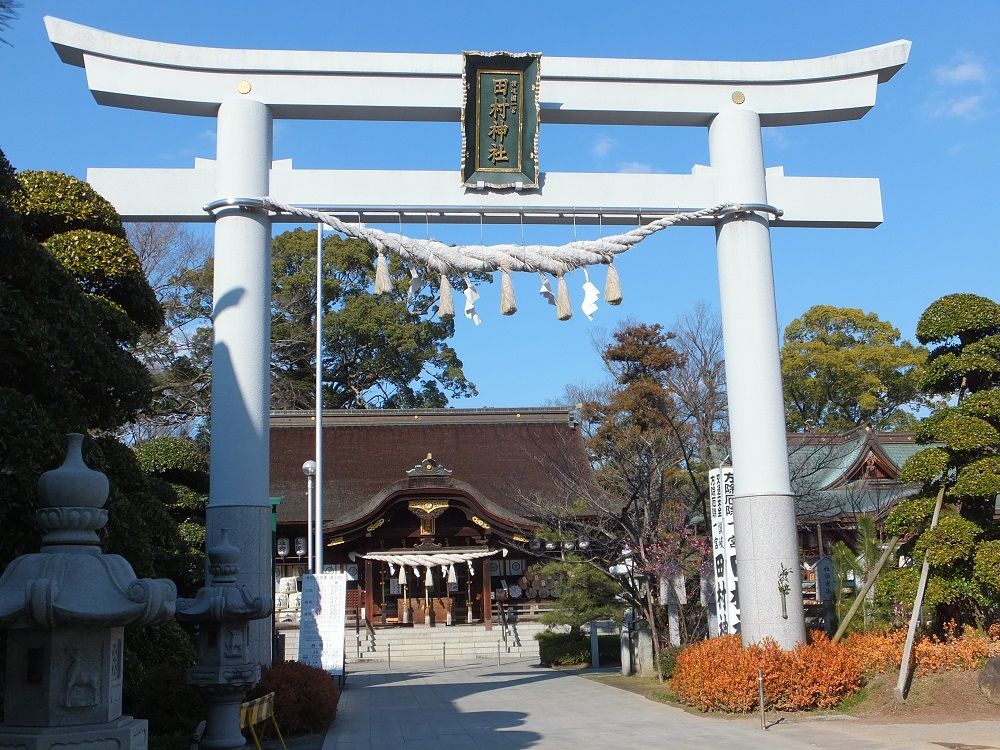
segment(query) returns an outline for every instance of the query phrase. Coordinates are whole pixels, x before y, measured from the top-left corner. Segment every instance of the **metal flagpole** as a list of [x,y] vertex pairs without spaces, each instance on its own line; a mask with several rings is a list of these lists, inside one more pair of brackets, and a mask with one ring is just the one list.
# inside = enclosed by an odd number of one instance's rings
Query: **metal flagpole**
[[315,445],[316,469],[314,499],[315,505],[314,519],[315,523],[315,540],[314,549],[316,573],[323,573],[323,441],[322,427],[323,415],[322,377],[323,307],[322,285],[323,277],[323,223],[317,223],[317,236],[316,309],[316,334],[315,413]]

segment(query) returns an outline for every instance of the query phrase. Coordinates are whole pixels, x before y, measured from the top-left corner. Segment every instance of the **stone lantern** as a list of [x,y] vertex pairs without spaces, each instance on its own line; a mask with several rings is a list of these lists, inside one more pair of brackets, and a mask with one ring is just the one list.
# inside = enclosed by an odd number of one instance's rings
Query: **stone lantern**
[[121,715],[124,654],[123,626],[136,623],[149,624],[169,619],[173,615],[177,590],[171,580],[137,579],[130,564],[121,556],[102,554],[97,533],[109,520],[104,504],[110,491],[107,476],[84,465],[81,451],[83,435],[69,434],[66,462],[41,476],[38,487],[40,506],[35,517],[44,534],[41,552],[17,557],[0,577],[0,626],[8,631],[4,703],[5,724],[0,725],[0,746],[28,750],[87,747],[144,750],[147,746],[147,721]]
[[237,584],[240,550],[230,543],[227,529],[222,529],[220,542],[207,551],[212,584],[200,589],[193,599],[179,599],[177,609],[177,620],[198,625],[198,664],[187,671],[187,681],[205,697],[207,706],[206,728],[199,745],[210,750],[222,750],[242,747],[245,743],[240,726],[240,705],[249,689],[260,681],[261,665],[250,661],[247,647],[251,620],[267,617],[271,611],[270,603],[249,594],[243,584]]

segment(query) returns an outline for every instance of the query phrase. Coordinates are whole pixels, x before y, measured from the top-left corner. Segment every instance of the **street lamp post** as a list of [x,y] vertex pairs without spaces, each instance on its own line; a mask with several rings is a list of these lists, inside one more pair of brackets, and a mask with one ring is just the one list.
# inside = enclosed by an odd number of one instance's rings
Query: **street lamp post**
[[317,471],[317,462],[313,460],[308,460],[302,464],[302,471],[307,477],[307,527],[306,531],[307,545],[307,572],[316,572],[314,567],[313,532],[314,523],[313,516],[313,512],[315,489],[315,478]]

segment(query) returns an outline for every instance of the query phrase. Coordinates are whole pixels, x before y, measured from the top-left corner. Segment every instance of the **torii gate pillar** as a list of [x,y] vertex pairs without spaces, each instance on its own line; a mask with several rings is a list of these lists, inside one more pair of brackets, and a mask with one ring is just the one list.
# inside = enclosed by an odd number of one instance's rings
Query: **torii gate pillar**
[[[736,528],[736,555],[739,568],[741,634],[746,644],[770,637],[787,649],[804,639],[804,621],[794,498],[789,482],[784,404],[780,369],[778,331],[768,217],[750,212],[724,218],[716,225],[717,251],[729,410],[731,454],[736,471],[733,509]],[[753,110],[731,109],[718,113],[709,127],[709,146],[712,168],[718,171],[719,199],[728,202],[768,204],[759,117]],[[784,594],[779,590],[781,570],[786,570],[788,589]]]
[[[271,255],[271,221],[266,213],[233,207],[219,213],[215,226],[213,321],[214,329],[211,415],[211,500],[207,512],[207,547],[221,539],[222,529],[229,529],[233,540],[242,540],[240,582],[269,601],[272,584],[271,509],[269,498],[269,402]],[[267,195],[272,149],[272,116],[266,104],[243,98],[223,100],[218,111],[216,186],[219,195]],[[251,621],[250,661],[271,664],[271,624],[267,619]]]

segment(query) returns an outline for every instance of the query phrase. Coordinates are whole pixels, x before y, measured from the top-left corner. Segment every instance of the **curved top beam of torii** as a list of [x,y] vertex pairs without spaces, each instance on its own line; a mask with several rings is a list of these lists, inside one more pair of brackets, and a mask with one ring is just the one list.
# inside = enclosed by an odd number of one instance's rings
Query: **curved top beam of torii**
[[[234,96],[238,82],[247,81],[253,86],[251,98],[266,104],[275,118],[435,121],[459,121],[462,97],[461,56],[454,54],[427,54],[223,49],[162,43],[122,36],[52,17],[45,17],[49,37],[64,62],[86,68],[89,86],[99,104],[143,110],[214,117],[221,102]],[[782,126],[858,119],[875,105],[877,85],[890,79],[907,61],[911,43],[904,40],[837,55],[794,61],[740,62],[544,57],[543,65],[542,120],[547,123],[706,126],[716,114],[731,106],[735,89],[744,94],[746,107],[758,113],[762,126]]]

